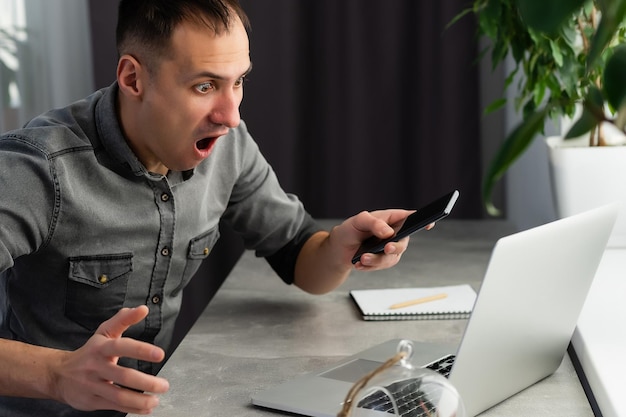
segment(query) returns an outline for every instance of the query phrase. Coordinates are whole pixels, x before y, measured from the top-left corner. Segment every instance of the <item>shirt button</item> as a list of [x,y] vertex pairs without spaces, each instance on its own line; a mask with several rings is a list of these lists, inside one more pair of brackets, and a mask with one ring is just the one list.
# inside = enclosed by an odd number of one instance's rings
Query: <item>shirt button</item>
[[165,202],[169,201],[170,197],[168,193],[164,193],[161,195],[161,199],[164,203]]
[[169,256],[170,252],[169,248],[167,247],[163,247],[165,248],[162,248],[161,252],[162,256]]
[[203,253],[205,256],[209,254],[209,249],[205,247],[203,251]]
[[105,284],[108,280],[108,276],[105,274],[103,274],[98,277],[98,281],[102,284]]
[[151,300],[153,304],[159,304],[161,300],[160,296],[158,295],[154,295]]

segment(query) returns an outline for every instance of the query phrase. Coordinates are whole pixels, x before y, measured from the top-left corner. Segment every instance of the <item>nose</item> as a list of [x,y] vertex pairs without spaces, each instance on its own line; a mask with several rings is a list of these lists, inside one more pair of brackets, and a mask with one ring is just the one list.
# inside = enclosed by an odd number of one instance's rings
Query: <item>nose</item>
[[216,101],[211,113],[211,120],[213,123],[223,125],[232,128],[237,127],[240,122],[240,118],[239,107],[243,98],[241,90],[224,90],[216,97]]

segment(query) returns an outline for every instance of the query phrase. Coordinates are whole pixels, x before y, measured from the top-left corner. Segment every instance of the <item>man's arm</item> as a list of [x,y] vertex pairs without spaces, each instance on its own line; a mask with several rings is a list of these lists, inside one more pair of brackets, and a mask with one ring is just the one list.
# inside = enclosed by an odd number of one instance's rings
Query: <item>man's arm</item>
[[408,244],[408,238],[395,242],[390,242],[385,246],[383,255],[364,254],[356,265],[352,265],[351,261],[353,256],[363,241],[373,235],[379,238],[388,238],[394,235],[395,231],[390,225],[398,224],[409,215],[411,211],[395,209],[370,212],[362,212],[348,219],[336,226],[330,232],[318,232],[311,236],[304,245],[298,256],[296,263],[294,283],[300,288],[310,293],[321,294],[331,291],[345,281],[353,267],[360,270],[373,270],[386,268],[396,265]]
[[118,357],[128,357],[153,362],[161,362],[165,356],[163,350],[155,346],[128,338],[121,337],[123,332],[132,325],[144,319],[148,312],[147,307],[142,306],[134,309],[123,309],[110,319],[102,324],[84,346],[72,352],[30,345],[15,341],[0,339],[0,395],[32,398],[51,399],[65,403],[77,409],[84,410],[110,409],[128,413],[149,414],[158,404],[158,398],[155,394],[166,392],[169,386],[166,380],[131,369],[117,366]]

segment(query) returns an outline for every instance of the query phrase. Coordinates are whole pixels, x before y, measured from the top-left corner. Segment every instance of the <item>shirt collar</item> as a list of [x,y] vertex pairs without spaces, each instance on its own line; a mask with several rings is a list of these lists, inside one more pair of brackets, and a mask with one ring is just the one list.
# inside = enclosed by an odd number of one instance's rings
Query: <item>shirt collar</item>
[[[126,166],[137,176],[143,176],[154,177],[154,174],[149,173],[145,167],[139,160],[128,144],[123,134],[119,123],[116,106],[117,106],[117,97],[119,93],[119,88],[117,80],[107,88],[103,88],[103,95],[97,104],[95,110],[96,124],[102,145],[111,156],[117,161]],[[187,180],[193,176],[194,170],[193,169],[182,172],[182,179]]]

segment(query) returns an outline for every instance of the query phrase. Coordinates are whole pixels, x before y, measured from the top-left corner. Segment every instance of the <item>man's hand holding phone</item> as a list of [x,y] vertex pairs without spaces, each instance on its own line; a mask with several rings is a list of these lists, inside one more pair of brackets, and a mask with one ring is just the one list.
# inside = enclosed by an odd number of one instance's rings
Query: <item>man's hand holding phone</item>
[[374,236],[365,240],[357,251],[352,259],[352,263],[355,264],[360,260],[362,254],[369,253],[377,254],[383,252],[386,244],[393,242],[397,242],[406,237],[419,230],[432,228],[435,222],[444,218],[450,213],[459,195],[458,190],[454,190],[439,198],[419,209],[407,217],[402,225],[395,235],[386,239],[380,239]]

